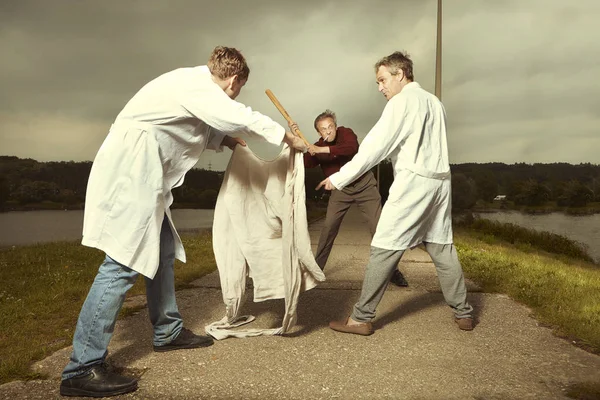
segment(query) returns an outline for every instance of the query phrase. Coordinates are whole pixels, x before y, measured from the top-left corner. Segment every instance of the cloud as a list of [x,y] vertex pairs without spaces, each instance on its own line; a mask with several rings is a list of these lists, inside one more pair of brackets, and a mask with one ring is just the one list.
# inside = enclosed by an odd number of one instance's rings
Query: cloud
[[[116,115],[136,91],[156,76],[179,67],[203,64],[214,46],[225,45],[241,48],[251,67],[250,80],[238,100],[286,125],[263,91],[270,88],[309,138],[316,139],[312,126],[313,118],[327,107],[336,111],[340,124],[353,128],[361,140],[379,117],[385,103],[374,83],[373,63],[395,50],[407,50],[414,59],[416,78],[426,90],[434,91],[436,1],[325,1],[309,0],[301,2],[224,0],[206,5],[196,1],[120,0],[40,1],[24,0],[0,3],[0,47],[4,50],[0,70],[0,153],[47,160],[91,160]],[[448,113],[452,162],[536,162],[560,160],[600,163],[600,155],[590,150],[597,142],[599,122],[594,104],[600,93],[600,83],[596,78],[600,63],[600,53],[595,34],[600,7],[595,0],[566,3],[556,0],[482,2],[474,0],[444,1],[443,100]],[[224,170],[229,157],[228,150],[221,155],[206,153],[198,166]],[[275,156],[279,149],[251,139],[251,148],[264,158]]]
[[25,158],[50,161],[72,161],[93,160],[107,132],[107,128],[104,122],[77,118],[57,113],[14,113],[8,114],[0,113],[0,132],[2,132],[2,154],[15,155]]

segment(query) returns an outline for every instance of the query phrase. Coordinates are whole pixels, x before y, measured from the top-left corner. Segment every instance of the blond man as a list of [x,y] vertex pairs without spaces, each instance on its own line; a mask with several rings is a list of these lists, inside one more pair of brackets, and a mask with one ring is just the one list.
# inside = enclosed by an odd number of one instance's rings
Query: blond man
[[227,135],[238,132],[256,136],[276,146],[284,142],[297,149],[306,149],[300,139],[269,118],[235,101],[248,79],[250,70],[244,57],[237,49],[219,46],[214,49],[206,65],[179,69],[166,73],[146,84],[126,105],[117,117],[95,158],[89,178],[86,200],[82,244],[102,250],[106,255],[81,310],[74,335],[72,356],[62,375],[61,395],[103,397],[127,393],[137,389],[137,380],[108,371],[104,363],[116,320],[127,292],[140,274],[144,276],[150,321],[153,327],[153,349],[159,352],[210,346],[213,342],[212,338],[195,334],[184,326],[176,303],[173,264],[175,258],[185,262],[185,253],[171,217],[170,207],[173,201],[172,190],[182,184],[186,173],[196,164],[206,149],[221,151],[224,145],[232,149],[238,144],[245,145],[244,140]]

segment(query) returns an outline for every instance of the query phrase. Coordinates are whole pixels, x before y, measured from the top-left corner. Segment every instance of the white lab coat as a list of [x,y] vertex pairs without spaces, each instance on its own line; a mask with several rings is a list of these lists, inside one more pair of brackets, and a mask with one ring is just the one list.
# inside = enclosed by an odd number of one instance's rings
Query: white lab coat
[[341,189],[388,157],[391,158],[394,175],[394,181],[390,188],[388,200],[384,206],[371,246],[389,250],[404,250],[415,246],[422,242],[446,244],[452,243],[451,206],[451,185],[446,136],[446,119],[444,107],[437,97],[423,90],[418,83],[412,82],[407,85],[387,103],[379,120],[366,136],[352,160],[343,166],[339,172],[330,176],[330,181],[336,188]]
[[[312,253],[306,213],[303,156],[301,152],[291,151],[286,145],[277,158],[268,161],[260,159],[247,147],[237,146],[227,168],[216,204],[213,228],[213,249],[218,267],[225,310],[225,318],[206,326],[206,332],[216,339],[283,334],[295,325],[297,317],[296,310],[300,293],[314,287],[325,278]],[[251,322],[255,317],[239,315],[244,298],[247,275],[253,278],[254,302],[285,298],[285,310],[281,328],[235,330],[231,328]]]
[[94,160],[87,187],[82,244],[100,249],[117,261],[152,279],[159,265],[160,231],[164,215],[168,216],[175,240],[175,257],[185,263],[185,251],[173,224],[169,208],[173,201],[171,190],[183,184],[185,174],[197,163],[205,148],[219,151],[225,133],[244,133],[261,137],[274,145],[281,145],[286,129],[269,118],[231,99],[213,82],[207,66],[177,69],[162,75],[145,85],[128,103],[117,117]]

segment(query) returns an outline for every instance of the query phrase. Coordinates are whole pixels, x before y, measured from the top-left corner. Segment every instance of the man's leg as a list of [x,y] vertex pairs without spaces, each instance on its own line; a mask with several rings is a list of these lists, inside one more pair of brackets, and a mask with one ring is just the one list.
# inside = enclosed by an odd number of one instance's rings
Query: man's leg
[[212,337],[200,336],[194,334],[183,326],[183,321],[177,306],[175,293],[174,264],[175,257],[174,246],[174,237],[167,217],[165,216],[161,229],[160,244],[160,257],[159,266],[154,279],[145,278],[147,302],[150,320],[154,329],[154,337],[153,342],[155,351],[165,351],[210,346],[213,342]]
[[81,310],[76,327],[73,342],[73,351],[68,364],[62,374],[61,395],[79,395],[96,394],[111,395],[125,393],[137,389],[137,383],[135,379],[123,377],[107,372],[103,365],[108,351],[108,347],[118,315],[125,299],[126,292],[132,287],[137,277],[138,273],[115,261],[107,255],[99,270]]
[[183,322],[176,303],[175,293],[174,270],[175,251],[174,248],[174,239],[167,216],[165,217],[162,224],[160,238],[160,254],[159,267],[153,279],[145,278],[146,290],[146,294],[150,321],[154,329],[154,337],[153,341],[155,346],[159,346],[169,343],[177,337],[181,331],[183,326]]
[[330,322],[329,327],[336,331],[361,335],[369,335],[373,333],[372,326],[370,322],[375,316],[375,311],[387,287],[393,272],[402,256],[404,250],[387,250],[371,246],[370,260],[367,265],[360,298],[354,306],[351,316],[345,321],[334,321]]
[[361,179],[365,180],[362,190],[353,194],[353,196],[358,208],[364,217],[368,225],[372,238],[375,234],[377,226],[382,210],[381,197],[377,188],[377,183],[372,173],[366,173]]
[[[381,213],[382,208],[381,203],[381,197],[378,190],[376,181],[372,173],[367,173],[363,179],[367,179],[367,185],[365,189],[360,192],[355,194],[355,200],[358,207],[367,222],[372,236],[374,236]],[[396,268],[393,273],[390,282],[400,287],[408,287],[409,285],[402,273]]]
[[360,297],[358,301],[354,306],[353,312],[351,318],[355,321],[363,323],[370,322],[375,316],[376,309],[385,291],[393,273],[405,250],[387,250],[371,246],[370,258],[366,269]]
[[[471,321],[457,321],[462,329],[467,330],[472,329],[472,314],[473,309],[467,301],[467,292],[462,269],[454,245],[450,244],[424,243],[427,251],[431,257],[436,268],[439,281],[446,302],[453,310],[457,320],[466,319]],[[467,322],[470,322],[471,328],[468,329]]]
[[327,262],[340,226],[345,215],[352,204],[353,201],[351,197],[340,191],[332,191],[329,201],[324,224],[321,231],[315,259],[320,268],[323,270]]

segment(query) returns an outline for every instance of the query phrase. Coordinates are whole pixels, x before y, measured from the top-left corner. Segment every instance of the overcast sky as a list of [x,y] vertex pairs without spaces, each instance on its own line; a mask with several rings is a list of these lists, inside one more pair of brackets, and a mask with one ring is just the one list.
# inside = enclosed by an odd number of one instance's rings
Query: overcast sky
[[[434,91],[436,0],[261,1],[241,0],[202,1],[196,0],[1,0],[0,13],[0,155],[13,155],[41,160],[92,160],[118,112],[138,89],[153,78],[174,68],[205,64],[212,49],[219,44],[239,48],[246,57],[251,69],[250,79],[238,100],[286,125],[282,117],[263,92],[270,88],[310,140],[317,139],[312,123],[316,115],[328,107],[337,112],[339,124],[353,128],[361,140],[378,119],[387,100],[376,90],[373,65],[379,58],[396,50],[406,50],[414,60],[415,78],[426,90]],[[527,0],[448,0],[444,1],[443,53],[443,100],[448,114],[451,163],[480,162],[590,162],[600,165],[600,46],[597,42],[600,0]],[[220,155],[206,151],[198,167],[224,170],[231,152],[227,150]],[[279,149],[253,140],[249,144],[261,157],[274,157]]]

